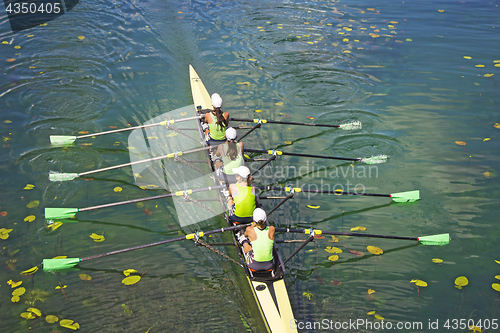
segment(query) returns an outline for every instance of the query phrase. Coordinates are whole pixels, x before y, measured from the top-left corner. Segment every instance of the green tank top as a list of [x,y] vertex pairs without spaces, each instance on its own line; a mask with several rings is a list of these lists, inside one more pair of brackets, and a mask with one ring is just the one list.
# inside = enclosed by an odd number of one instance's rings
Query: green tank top
[[251,242],[252,244],[252,248],[254,255],[254,260],[260,262],[265,262],[273,260],[273,253],[272,255],[274,241],[268,238],[269,227],[267,227],[263,230],[261,230],[256,227],[254,229],[257,235],[257,239]]
[[209,131],[211,139],[216,140],[225,140],[225,136],[226,126],[223,125],[222,128],[217,125],[216,120],[216,118],[213,114],[212,116],[213,122],[209,124]]
[[252,217],[255,209],[255,196],[252,192],[252,186],[246,186],[244,187],[237,183],[236,184],[238,190],[238,194],[233,198],[235,206],[235,210],[234,214],[239,217]]
[[[223,166],[223,172],[227,175],[232,175],[235,173],[231,170],[234,168],[239,168],[243,163],[243,156],[239,154],[236,156],[235,160],[231,160],[229,156],[227,156],[228,144],[226,143],[223,147],[225,157],[224,155],[222,158]],[[237,144],[237,149],[239,149],[238,145]]]

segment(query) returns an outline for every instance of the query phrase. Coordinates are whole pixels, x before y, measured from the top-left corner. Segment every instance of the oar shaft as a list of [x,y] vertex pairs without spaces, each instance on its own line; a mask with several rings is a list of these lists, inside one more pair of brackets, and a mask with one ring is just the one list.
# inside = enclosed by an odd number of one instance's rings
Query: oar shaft
[[[95,136],[103,135],[127,131],[143,128],[147,128],[166,124],[167,120],[162,122],[154,123],[152,124],[142,125],[131,127],[113,130],[96,133],[90,134],[81,135],[76,137],[78,139],[90,137]],[[173,120],[172,123],[175,122],[189,121],[190,120],[198,119],[201,117],[197,116],[199,117],[191,117],[177,120]]]
[[252,173],[252,176],[256,174],[258,172],[273,160],[277,159],[276,158],[276,155],[272,155],[270,158],[265,161],[265,163],[264,163],[256,170]]
[[[124,201],[105,204],[90,207],[82,208],[78,210],[79,212],[111,207],[127,204],[146,201],[153,200],[170,197],[177,196],[181,196],[186,191],[178,191],[171,193],[144,198],[134,199]],[[199,189],[189,190],[188,194],[200,192],[210,190],[218,189],[227,187],[224,185],[215,186],[206,188]]]
[[[103,257],[122,253],[131,251],[160,245],[188,239],[192,235],[186,235],[175,238],[147,244],[129,248],[100,254],[83,258],[79,261],[85,261],[99,258]],[[203,235],[207,235],[243,228],[248,226],[251,224],[245,224],[243,225],[239,225],[225,228],[217,229],[205,232],[203,232]]]
[[247,136],[256,129],[260,127],[261,127],[261,123],[260,122],[258,123],[252,127],[249,131],[242,136],[243,137],[238,138],[238,141],[240,141]]
[[[360,195],[365,196],[386,197],[391,197],[391,195],[389,194],[379,194],[359,192],[350,192],[339,190],[315,190],[309,189],[293,188],[293,189],[296,193],[298,192],[313,193],[330,194],[343,195]],[[271,191],[271,190],[278,191],[287,191],[292,188],[285,188],[277,186],[256,186],[257,188],[266,190]]]
[[[275,151],[280,155],[296,156],[303,157],[317,158],[328,159],[340,160],[353,161],[360,161],[363,159],[357,158],[350,158],[338,157],[328,156],[318,155],[308,154],[292,153],[279,151]],[[245,151],[248,152],[261,153],[272,154],[273,150],[267,150],[249,149],[245,148]]]
[[[295,125],[310,126],[327,127],[331,127],[338,128],[341,126],[339,125],[319,124],[312,123],[292,122],[282,121],[266,120],[262,119],[261,121],[264,123],[273,123],[278,124]],[[230,120],[236,121],[249,122],[257,122],[261,119],[252,119],[232,118],[231,116]]]
[[[152,161],[159,160],[167,158],[174,157],[175,153],[171,153],[169,154],[160,156],[153,158],[142,160],[137,161],[123,164],[109,167],[95,170],[93,170],[77,174],[80,176],[83,176],[91,174],[115,169],[134,165]],[[210,146],[206,146],[208,147],[203,147],[185,151],[180,151],[176,153],[182,154],[186,154],[201,151],[206,150],[210,148]]]
[[[347,236],[360,237],[379,238],[392,239],[407,240],[418,241],[417,237],[392,236],[382,235],[369,234],[365,234],[345,232],[337,232],[325,231],[321,231],[321,233],[319,234],[334,235]],[[280,228],[276,228],[276,231],[281,232],[304,233],[305,233],[307,229],[294,229]]]

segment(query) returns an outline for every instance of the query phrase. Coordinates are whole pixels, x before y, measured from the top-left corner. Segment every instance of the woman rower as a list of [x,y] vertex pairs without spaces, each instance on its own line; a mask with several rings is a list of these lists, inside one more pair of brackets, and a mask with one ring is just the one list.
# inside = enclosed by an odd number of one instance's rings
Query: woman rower
[[237,182],[235,174],[232,170],[241,166],[245,164],[243,158],[243,142],[236,143],[235,140],[237,136],[236,130],[230,126],[226,131],[225,134],[227,140],[225,144],[218,146],[216,153],[216,158],[218,158],[216,164],[217,176],[220,181],[227,183],[235,183]]
[[229,120],[228,121],[229,115],[227,112],[223,112],[221,108],[222,104],[222,100],[219,94],[215,93],[211,97],[213,109],[210,113],[205,113],[204,121],[209,125],[208,131],[204,134],[208,134],[208,138],[207,143],[210,146],[218,145],[222,144],[226,142],[225,133],[228,126]]
[[255,209],[255,187],[251,185],[253,179],[247,166],[240,166],[240,167],[232,169],[236,177],[237,182],[234,184],[230,184],[229,189],[229,195],[228,203],[230,207],[230,214],[229,219],[236,224],[245,223],[249,223],[253,221],[253,212]]
[[[264,271],[273,269],[274,265],[273,254],[273,250],[275,231],[274,226],[267,226],[267,216],[264,210],[260,208],[256,208],[253,213],[253,221],[252,225],[246,228],[244,235],[238,236],[238,240],[243,247],[248,268],[254,271]],[[251,244],[247,241],[249,240]]]

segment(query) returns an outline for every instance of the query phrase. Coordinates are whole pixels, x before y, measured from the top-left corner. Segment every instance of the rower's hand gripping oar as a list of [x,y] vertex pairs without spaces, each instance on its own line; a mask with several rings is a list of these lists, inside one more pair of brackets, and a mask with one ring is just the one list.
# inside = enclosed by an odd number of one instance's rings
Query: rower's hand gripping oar
[[177,191],[173,193],[143,198],[135,199],[124,201],[111,203],[95,206],[83,208],[45,208],[45,220],[62,219],[68,219],[72,218],[79,212],[88,211],[103,208],[113,207],[115,206],[139,202],[164,198],[168,197],[183,196],[189,195],[193,193],[212,190],[217,189],[226,188],[226,185],[219,185],[205,188],[197,189],[188,189]]
[[113,130],[96,133],[88,134],[78,136],[50,135],[50,141],[52,146],[63,146],[70,145],[74,143],[76,139],[80,139],[90,137],[115,133],[143,128],[147,128],[161,125],[162,126],[168,126],[177,122],[189,121],[190,120],[201,119],[201,116],[195,116],[197,117],[192,117],[175,120],[166,120],[161,122],[150,124],[131,127]]
[[417,241],[423,245],[445,245],[449,243],[451,239],[448,233],[443,234],[415,237],[393,236],[382,235],[368,234],[352,233],[346,232],[338,232],[324,231],[316,229],[296,229],[280,228],[276,228],[276,231],[282,232],[303,233],[307,235],[314,233],[314,235],[319,235],[323,234],[332,235],[348,236],[357,237],[380,238],[391,239],[406,240]]
[[160,156],[156,157],[123,164],[89,171],[81,173],[63,173],[53,172],[49,173],[49,180],[53,182],[58,181],[67,181],[72,180],[79,177],[101,172],[115,169],[134,165],[149,162],[163,159],[168,158],[174,158],[186,154],[205,150],[210,149],[210,145],[206,147],[196,148],[191,150],[175,152]]
[[367,158],[349,158],[329,156],[319,155],[306,154],[294,153],[285,152],[277,150],[271,150],[273,149],[268,150],[250,149],[245,148],[245,152],[261,153],[273,155],[273,154],[282,155],[294,156],[316,158],[327,159],[342,160],[355,162],[359,162],[367,164],[375,164],[386,163],[388,156],[386,155],[380,155],[374,156]]
[[80,262],[86,261],[103,257],[122,253],[131,251],[155,246],[184,240],[196,239],[203,236],[227,231],[232,230],[244,228],[251,224],[245,224],[225,228],[217,229],[205,232],[201,231],[194,233],[188,234],[184,236],[148,244],[100,254],[83,258],[75,258],[53,259],[44,259],[42,263],[44,271],[50,271],[66,269],[76,266]]
[[360,121],[356,121],[349,123],[338,125],[323,124],[307,123],[296,122],[278,121],[269,120],[261,119],[246,119],[236,118],[230,117],[230,120],[235,121],[249,122],[260,123],[258,122],[265,123],[272,123],[277,124],[294,125],[309,126],[326,127],[339,128],[344,130],[348,130],[361,129],[362,125]]
[[[395,202],[414,202],[420,200],[420,195],[419,190],[395,193],[391,194],[379,194],[359,192],[349,192],[338,189],[336,190],[314,190],[298,188],[293,188],[293,189],[295,193],[301,192],[308,193],[330,194],[341,195],[358,195],[365,196],[386,197],[391,198]],[[257,188],[266,190],[283,191],[290,191],[292,188],[290,187],[268,186],[256,186]]]

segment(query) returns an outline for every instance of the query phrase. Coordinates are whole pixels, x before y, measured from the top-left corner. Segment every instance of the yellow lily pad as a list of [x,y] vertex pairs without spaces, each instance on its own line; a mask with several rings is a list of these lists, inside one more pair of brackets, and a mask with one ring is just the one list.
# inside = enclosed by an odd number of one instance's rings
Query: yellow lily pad
[[326,247],[325,251],[329,253],[342,253],[342,250],[336,247],[329,246],[327,247]]
[[79,324],[75,322],[72,320],[66,319],[64,319],[60,321],[60,326],[74,330],[78,330],[80,328]]
[[48,323],[54,323],[60,320],[59,319],[57,316],[51,315],[47,315],[45,319]]
[[307,205],[307,207],[313,209],[317,209],[321,207],[319,206]]
[[22,284],[24,282],[20,281],[17,281],[15,282],[11,280],[10,279],[7,283],[12,287],[10,288],[15,288]]
[[383,254],[383,250],[378,247],[372,246],[367,246],[367,250],[372,254],[378,255]]
[[375,311],[371,311],[366,314],[368,315],[373,315],[377,312]]
[[42,314],[40,310],[36,308],[31,307],[26,310],[35,314],[40,317],[41,315],[42,317]]
[[27,319],[32,319],[36,318],[35,314],[34,316],[33,313],[29,312],[24,312],[20,314],[21,317]]
[[386,319],[385,318],[379,315],[377,315],[373,316],[377,319],[382,320]]
[[36,266],[34,267],[29,269],[21,272],[20,274],[23,275],[30,275],[34,273],[38,270],[38,266]]
[[333,261],[335,261],[339,259],[339,256],[337,255],[332,255],[328,257],[328,260]]
[[136,283],[140,281],[141,277],[138,275],[132,275],[134,276],[129,276],[125,278],[122,280],[122,284],[127,285],[131,285]]
[[27,216],[24,220],[26,222],[32,222],[37,218],[33,215],[31,215]]
[[492,286],[493,289],[500,292],[500,284],[498,283],[493,283]]
[[115,187],[114,190],[114,192],[121,192],[123,189],[120,187]]
[[339,242],[339,239],[335,236],[332,235],[331,238],[332,236],[332,240],[329,242],[335,242],[333,243]]
[[90,275],[86,274],[80,274],[79,276],[81,280],[88,281],[92,280],[92,277]]
[[352,228],[349,230],[354,231],[359,231],[357,230],[361,231],[365,231],[366,229],[366,227],[358,226]]
[[35,186],[31,184],[27,184],[23,189],[28,190],[30,190],[34,188]]
[[58,228],[63,225],[63,223],[58,221],[59,222],[55,222],[51,224],[49,224],[48,223],[47,228],[51,229],[53,231],[57,229]]
[[19,296],[23,295],[26,291],[27,290],[23,287],[21,287],[16,289],[12,292],[13,297],[14,296]]
[[128,269],[124,271],[123,272],[123,273],[125,276],[129,276],[131,273],[135,273],[138,272],[134,269]]
[[375,293],[376,291],[372,289],[368,289],[368,291],[367,291],[369,295]]
[[464,276],[460,276],[455,279],[455,285],[462,287],[468,285],[468,279]]
[[438,258],[434,258],[433,260],[432,258],[432,262],[435,263],[443,263],[443,260]]
[[93,239],[96,242],[101,242],[105,240],[104,236],[102,235],[98,235],[94,233],[92,233],[92,234],[88,236]]
[[13,296],[11,299],[12,302],[14,303],[19,302],[20,298],[19,296]]
[[35,201],[30,201],[32,202],[28,203],[26,207],[29,208],[33,208],[38,207],[40,202],[38,201],[40,200],[33,200]]

